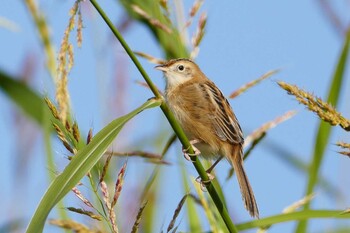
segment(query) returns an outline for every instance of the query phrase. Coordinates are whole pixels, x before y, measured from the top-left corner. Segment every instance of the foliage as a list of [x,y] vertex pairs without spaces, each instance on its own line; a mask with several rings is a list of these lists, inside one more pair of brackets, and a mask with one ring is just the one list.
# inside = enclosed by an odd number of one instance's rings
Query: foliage
[[[127,15],[128,19],[143,24],[150,32],[164,54],[164,60],[142,52],[136,52],[132,50],[117,27],[113,24],[97,1],[93,0],[86,2],[77,0],[73,3],[60,47],[57,53],[57,65],[47,22],[34,1],[28,0],[24,2],[36,25],[46,58],[46,65],[55,86],[55,101],[34,91],[17,77],[13,77],[4,71],[0,71],[0,90],[32,120],[37,123],[44,134],[47,157],[47,166],[55,171],[51,145],[51,134],[56,135],[69,153],[67,166],[56,176],[50,175],[52,180],[33,215],[27,228],[27,232],[42,232],[49,214],[55,206],[60,206],[60,218],[49,220],[50,224],[77,232],[154,232],[157,208],[157,199],[161,194],[160,179],[163,167],[171,164],[163,159],[178,137],[184,148],[192,149],[187,138],[164,101],[161,93],[151,80],[136,55],[154,63],[161,63],[166,59],[182,57],[195,59],[199,54],[199,48],[206,31],[207,13],[201,10],[203,1],[195,0],[185,20],[182,14],[184,9],[178,0],[172,4],[165,0],[119,0]],[[328,183],[320,174],[320,168],[324,161],[325,148],[328,144],[332,127],[338,125],[347,132],[350,130],[350,121],[336,110],[344,81],[350,43],[350,29],[344,37],[344,44],[336,66],[326,101],[296,86],[281,81],[277,84],[319,117],[320,122],[314,146],[314,156],[308,167],[304,170],[308,180],[304,198],[285,209],[282,213],[242,223],[229,215],[225,196],[221,186],[217,180],[206,183],[204,188],[209,193],[203,192],[198,184],[188,182],[189,179],[194,180],[183,167],[181,171],[184,192],[175,209],[171,222],[163,226],[163,231],[176,232],[179,226],[191,232],[203,232],[207,230],[214,232],[235,232],[256,228],[262,232],[278,224],[292,220],[298,224],[296,232],[307,232],[307,220],[319,218],[349,219],[349,211],[342,209],[312,209],[310,205],[314,198],[313,194],[318,183]],[[78,47],[84,45],[82,4],[89,4],[103,19],[135,65],[146,83],[142,84],[149,88],[155,96],[128,114],[113,120],[93,136],[92,129],[87,130],[86,140],[80,130],[81,124],[73,119],[68,84],[71,70],[74,66],[74,48],[71,36],[75,28]],[[160,107],[175,133],[161,147],[162,153],[154,153],[134,148],[131,152],[108,151],[113,141],[122,140],[116,137],[125,125],[138,114],[143,117],[142,112],[155,107]],[[125,179],[128,164],[133,162],[132,156],[140,157],[154,165],[153,173],[144,180],[140,189],[140,200],[135,201],[138,210],[130,226],[122,226],[118,213],[125,211],[120,204],[120,196],[129,184]],[[245,158],[251,155],[271,129],[295,115],[293,110],[264,124],[246,137],[246,146]],[[235,98],[277,72],[273,70],[233,91],[229,98]],[[112,174],[113,170],[112,159],[127,155],[129,159],[119,170],[115,182]],[[70,191],[81,201],[78,205],[62,208],[62,201]],[[193,164],[202,180],[209,179],[199,158],[191,156]],[[89,219],[88,224],[84,225],[75,219],[66,217],[67,211]],[[342,154],[350,157],[350,144],[346,142],[338,142]],[[179,220],[179,213],[186,211],[187,225]],[[82,184],[90,189],[88,195],[80,191]],[[287,162],[292,166],[301,166],[299,161],[293,163],[292,158]],[[228,173],[229,178],[235,173],[232,168]],[[194,192],[189,192],[190,186],[195,187]],[[160,131],[158,137],[165,138]],[[150,140],[157,141],[157,135]],[[198,216],[206,216],[204,220]],[[199,22],[194,26],[193,21]]]

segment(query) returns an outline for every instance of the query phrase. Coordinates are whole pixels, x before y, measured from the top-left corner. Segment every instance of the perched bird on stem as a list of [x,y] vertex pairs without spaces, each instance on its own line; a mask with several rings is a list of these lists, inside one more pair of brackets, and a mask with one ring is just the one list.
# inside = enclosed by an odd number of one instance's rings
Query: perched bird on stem
[[182,127],[197,154],[200,154],[206,158],[210,158],[224,157],[231,162],[237,177],[245,207],[249,212],[252,217],[259,218],[259,213],[254,194],[243,166],[243,150],[242,148],[244,140],[242,131],[238,121],[229,103],[222,93],[213,82],[209,80],[196,64],[192,61],[188,59],[174,59],[155,67],[163,72],[166,80],[165,97],[167,103],[169,107]]

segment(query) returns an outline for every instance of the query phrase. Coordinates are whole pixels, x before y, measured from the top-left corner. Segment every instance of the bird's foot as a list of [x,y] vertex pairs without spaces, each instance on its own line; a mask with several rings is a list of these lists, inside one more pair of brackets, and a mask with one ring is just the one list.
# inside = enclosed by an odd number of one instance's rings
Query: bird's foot
[[197,143],[201,141],[197,139],[193,139],[195,140],[191,140],[190,143],[193,149],[194,153],[188,153],[188,151],[190,148],[185,149],[183,148],[182,150],[184,154],[184,158],[189,161],[192,161],[190,157],[193,156],[197,156],[201,154],[199,153],[201,153],[199,149],[193,145]]
[[206,184],[210,183],[215,177],[215,176],[207,172],[208,180],[202,180],[200,176],[199,176],[195,179],[197,183],[198,182],[199,183],[202,191],[206,191],[205,186],[206,188]]

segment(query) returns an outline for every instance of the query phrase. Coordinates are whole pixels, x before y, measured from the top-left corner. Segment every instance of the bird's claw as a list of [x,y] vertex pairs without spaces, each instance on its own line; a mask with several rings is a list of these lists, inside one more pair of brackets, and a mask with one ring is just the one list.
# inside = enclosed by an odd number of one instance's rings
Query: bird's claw
[[195,139],[196,140],[191,140],[190,143],[194,152],[195,153],[188,153],[189,147],[185,149],[183,147],[182,151],[184,154],[184,158],[189,161],[192,161],[190,157],[193,156],[197,156],[201,154],[200,150],[193,145],[199,142],[199,140]]
[[207,173],[208,179],[209,180],[205,180],[203,181],[199,175],[195,180],[197,180],[195,181],[199,183],[202,191],[206,191],[205,186],[206,188],[206,184],[210,183],[215,177],[215,176],[209,173]]

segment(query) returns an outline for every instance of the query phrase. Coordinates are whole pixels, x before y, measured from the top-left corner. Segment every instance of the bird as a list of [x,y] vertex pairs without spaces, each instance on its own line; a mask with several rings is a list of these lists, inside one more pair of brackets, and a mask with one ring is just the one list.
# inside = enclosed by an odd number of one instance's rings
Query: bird
[[245,207],[252,217],[259,218],[259,212],[254,193],[243,166],[243,146],[244,140],[242,130],[238,121],[228,101],[216,85],[205,75],[194,61],[184,58],[170,60],[156,66],[155,69],[162,71],[166,81],[164,96],[166,102],[171,111],[182,128],[185,134],[195,149],[196,153],[207,159],[212,159],[224,157],[230,162],[234,169],[239,185]]

